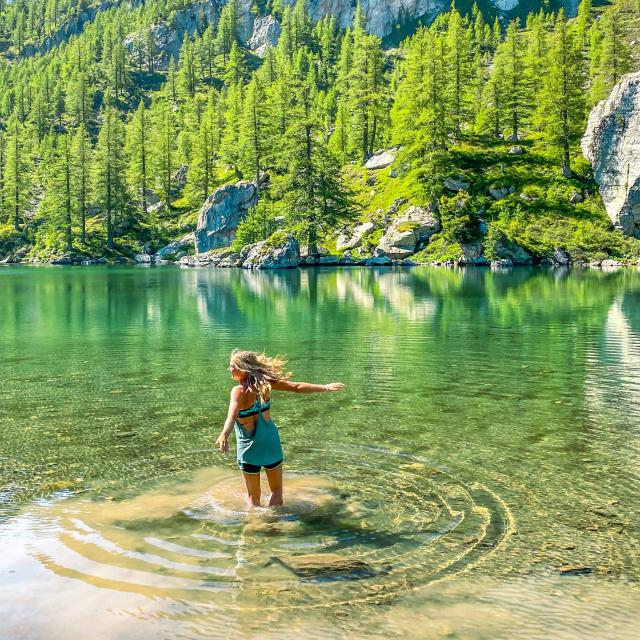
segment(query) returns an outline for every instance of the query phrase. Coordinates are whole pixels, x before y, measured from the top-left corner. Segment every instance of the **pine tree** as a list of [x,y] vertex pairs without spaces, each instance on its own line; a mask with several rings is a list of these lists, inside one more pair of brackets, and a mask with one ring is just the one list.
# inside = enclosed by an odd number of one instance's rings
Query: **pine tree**
[[341,177],[339,164],[327,149],[323,137],[318,134],[317,115],[314,110],[316,90],[313,75],[309,74],[306,79],[301,79],[293,89],[295,93],[295,114],[287,131],[285,151],[286,163],[288,170],[283,180],[284,194],[284,208],[287,212],[289,222],[298,234],[308,245],[310,254],[317,254],[317,242],[321,234],[333,229],[341,221],[354,217],[355,213],[352,196]]
[[149,186],[148,176],[150,161],[150,136],[148,114],[142,99],[126,129],[127,182],[131,191],[140,203],[140,211],[143,219],[147,217],[148,205],[147,201]]
[[237,30],[237,7],[236,0],[230,0],[222,9],[218,24],[215,42],[216,53],[223,55],[223,65],[226,66],[230,55],[233,43],[237,41],[236,28]]
[[244,175],[253,175],[259,192],[260,188],[260,173],[267,167],[270,151],[269,147],[270,139],[270,122],[266,102],[266,93],[255,77],[248,85],[245,94],[244,105],[239,133],[240,160]]
[[511,141],[519,141],[520,127],[528,111],[529,101],[527,96],[524,69],[524,45],[522,33],[519,28],[519,21],[517,18],[510,22],[507,28],[504,41],[499,45],[494,58],[494,64],[501,74],[496,76],[495,81],[502,83],[501,92],[503,97],[502,104],[505,111],[505,122],[509,121],[511,128]]
[[240,141],[240,122],[242,117],[243,103],[243,96],[244,90],[242,84],[232,84],[225,93],[224,130],[220,146],[220,154],[222,158],[234,171],[238,179],[242,178],[242,173],[240,169],[241,162]]
[[74,136],[71,147],[72,169],[73,198],[76,204],[79,214],[81,234],[81,243],[86,243],[86,224],[90,182],[91,152],[91,144],[87,130],[84,124],[80,124]]
[[224,78],[226,85],[238,84],[243,83],[245,79],[247,71],[243,52],[236,41],[234,41],[231,47],[228,60],[225,66]]
[[170,207],[172,192],[172,175],[176,166],[176,155],[177,131],[175,113],[172,102],[169,95],[164,95],[152,107],[153,128],[151,157],[153,172],[156,177],[156,189],[164,201],[166,208]]
[[618,83],[622,75],[631,70],[631,58],[629,48],[624,41],[623,36],[620,13],[614,6],[604,11],[599,25],[594,21],[591,34],[591,46],[592,44],[590,71],[591,80],[590,99],[592,104],[606,98],[613,86]]
[[453,133],[460,136],[463,121],[467,118],[471,96],[469,92],[471,75],[471,44],[465,23],[460,15],[454,7],[449,15],[447,34],[446,58],[448,82],[447,91],[447,97],[450,107]]
[[28,198],[29,172],[29,165],[27,157],[27,149],[25,145],[24,127],[14,113],[8,123],[6,137],[6,156],[3,180],[3,218],[11,223],[16,231],[20,231],[24,212]]
[[586,45],[588,41],[588,35],[590,26],[592,22],[592,0],[580,0],[576,20],[576,34],[582,46]]
[[54,145],[47,155],[45,165],[45,194],[39,209],[44,212],[46,217],[47,228],[52,237],[51,242],[52,246],[60,245],[66,251],[71,251],[73,247],[72,222],[72,166],[69,134],[58,135]]
[[570,157],[571,146],[581,135],[583,131],[585,109],[584,92],[585,79],[584,64],[579,39],[567,20],[562,9],[556,19],[550,43],[548,68],[538,100],[537,117],[546,140],[561,151],[562,159],[562,172],[565,177],[571,177],[572,173]]
[[117,111],[107,103],[101,113],[101,125],[95,150],[93,166],[93,200],[100,209],[105,218],[107,235],[107,246],[111,251],[114,247],[114,227],[117,222],[126,212],[128,200],[125,178],[124,143],[124,128],[118,117]]
[[358,3],[354,20],[352,65],[348,80],[349,84],[348,98],[349,110],[352,115],[352,146],[363,162],[372,154],[381,135],[380,133],[384,100],[383,95],[383,58],[380,38],[373,36],[367,35],[363,27],[364,22]]

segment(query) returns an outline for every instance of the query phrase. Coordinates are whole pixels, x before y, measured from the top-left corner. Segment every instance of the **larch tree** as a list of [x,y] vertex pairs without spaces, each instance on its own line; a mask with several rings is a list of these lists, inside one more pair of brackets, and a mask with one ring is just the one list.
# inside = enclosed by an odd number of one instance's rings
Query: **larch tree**
[[126,187],[124,149],[124,128],[115,108],[107,103],[101,113],[101,124],[94,155],[92,182],[93,201],[99,208],[105,220],[106,226],[107,246],[111,251],[114,247],[115,225],[128,209],[128,193]]
[[81,123],[78,127],[73,138],[71,145],[72,175],[73,196],[79,216],[80,228],[80,240],[82,244],[86,243],[86,226],[90,187],[90,175],[92,148],[90,138],[85,125]]
[[560,151],[562,159],[562,172],[565,177],[571,177],[572,173],[570,152],[572,144],[582,135],[585,117],[585,64],[582,53],[581,44],[574,29],[561,9],[556,19],[553,31],[550,36],[549,61],[541,92],[538,96],[538,107],[536,117],[545,138],[551,145]]
[[134,114],[126,128],[126,146],[127,168],[126,176],[129,187],[135,198],[139,203],[141,216],[146,219],[148,208],[149,174],[150,166],[150,130],[148,113],[143,101],[141,100]]

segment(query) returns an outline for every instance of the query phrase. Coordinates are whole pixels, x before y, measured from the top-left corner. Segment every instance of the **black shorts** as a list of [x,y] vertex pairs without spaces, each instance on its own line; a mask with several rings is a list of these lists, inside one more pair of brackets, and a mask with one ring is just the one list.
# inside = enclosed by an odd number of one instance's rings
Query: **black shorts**
[[[238,461],[238,465],[241,470],[245,473],[250,474],[259,474],[261,470],[261,465],[255,465]],[[266,465],[262,465],[266,469],[270,470],[274,469],[278,467],[283,463],[283,459],[281,459],[274,463]]]

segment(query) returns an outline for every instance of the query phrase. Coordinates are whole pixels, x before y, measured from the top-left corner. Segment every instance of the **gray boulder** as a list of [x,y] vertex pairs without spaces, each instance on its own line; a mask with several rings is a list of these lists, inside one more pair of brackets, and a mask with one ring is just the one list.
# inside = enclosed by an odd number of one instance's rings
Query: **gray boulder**
[[516,265],[528,265],[532,263],[532,258],[530,254],[521,247],[509,239],[503,232],[496,230],[496,235],[492,250],[492,260],[509,260]]
[[241,267],[244,260],[240,253],[233,253],[216,261],[215,266],[222,268],[237,267]]
[[506,197],[515,191],[515,187],[512,186],[508,187],[493,187],[489,188],[489,192],[492,197],[496,200],[502,199]]
[[494,268],[508,268],[513,266],[513,261],[509,259],[498,259],[491,261],[491,267]]
[[382,237],[376,249],[376,254],[380,256],[387,256],[393,259],[403,259],[416,252],[419,246],[427,242],[432,235],[440,231],[441,227],[440,223],[435,217],[434,207],[427,207],[411,206],[400,217],[396,218]]
[[338,235],[336,247],[338,251],[354,249],[362,245],[363,239],[374,231],[375,225],[371,222],[365,222],[348,231],[343,231]]
[[595,180],[599,186],[599,191],[608,214],[614,225],[624,233],[631,236],[640,237],[640,155],[638,151],[640,144],[640,72],[635,72],[624,76],[612,90],[610,96],[596,105],[590,114],[586,130],[581,142],[582,151],[593,167]]
[[318,260],[318,265],[336,265],[340,264],[340,257],[333,255],[329,255],[325,256],[320,256]]
[[488,265],[489,261],[483,254],[484,247],[481,242],[474,242],[465,244],[461,245],[462,255],[458,262],[462,265]]
[[300,249],[297,240],[291,235],[283,231],[278,231],[273,234],[266,240],[255,244],[248,253],[246,260],[242,264],[243,268],[264,269],[276,269],[297,267],[300,261]]
[[155,261],[154,260],[153,256],[149,254],[145,253],[141,253],[143,254],[136,254],[134,257],[135,262],[139,264],[150,264]]
[[470,187],[470,183],[463,180],[451,178],[446,178],[443,182],[444,187],[451,191],[457,192],[465,190],[466,192]]
[[390,166],[395,160],[398,151],[398,147],[393,147],[391,148],[377,151],[370,157],[364,165],[365,169],[375,170],[379,170]]
[[584,199],[583,194],[578,191],[574,191],[569,195],[568,200],[571,204],[576,204],[582,202]]
[[552,259],[555,264],[563,265],[567,265],[571,263],[571,257],[564,249],[557,247],[554,251]]
[[172,254],[176,254],[184,250],[193,245],[195,236],[193,232],[191,232],[174,241],[158,250],[156,254],[155,253],[156,260],[161,259],[163,260]]
[[516,145],[517,146],[513,146],[508,150],[508,154],[513,155],[523,155],[524,153],[524,149],[522,146]]
[[248,47],[254,51],[258,56],[263,57],[268,47],[276,45],[282,29],[280,23],[271,15],[257,17],[253,25],[252,33],[248,41]]
[[250,209],[257,203],[258,195],[255,183],[247,181],[240,181],[235,184],[225,185],[215,190],[205,201],[199,213],[198,222],[195,234],[195,247],[196,253],[203,253],[212,249],[228,246],[233,242],[239,224],[247,215]]
[[172,181],[172,186],[176,191],[180,191],[186,186],[188,169],[188,165],[183,164],[171,175]]
[[366,260],[364,263],[367,266],[391,266],[393,262],[392,259],[384,255],[380,256],[375,256]]

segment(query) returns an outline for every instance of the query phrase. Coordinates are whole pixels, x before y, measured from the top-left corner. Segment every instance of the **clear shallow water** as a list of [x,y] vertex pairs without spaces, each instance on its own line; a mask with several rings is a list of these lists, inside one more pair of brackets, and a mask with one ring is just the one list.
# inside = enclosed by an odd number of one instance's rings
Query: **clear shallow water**
[[[632,638],[640,622],[638,489],[640,480],[640,275],[637,271],[455,270],[416,268],[409,270],[337,269],[257,273],[234,270],[9,267],[0,269],[0,606],[6,638],[81,638],[90,624],[100,638],[300,637],[591,637]],[[211,449],[224,419],[231,381],[225,369],[234,346],[288,355],[295,380],[346,382],[344,393],[310,395],[276,394],[273,414],[285,445],[288,495],[284,511],[246,513],[234,460]],[[291,567],[296,556],[321,553],[363,563],[338,574],[323,569],[309,576]],[[571,566],[585,571],[582,575],[561,575]]]

